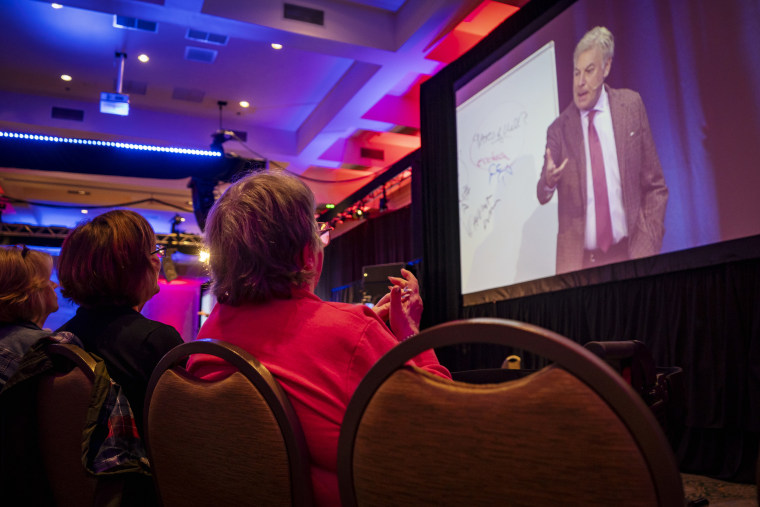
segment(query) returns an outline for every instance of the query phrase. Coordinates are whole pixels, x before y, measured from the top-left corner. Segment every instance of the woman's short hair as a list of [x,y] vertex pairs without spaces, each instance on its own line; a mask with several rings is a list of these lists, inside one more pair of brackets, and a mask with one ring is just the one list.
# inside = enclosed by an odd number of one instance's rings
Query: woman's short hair
[[594,47],[598,47],[602,54],[602,62],[605,64],[614,57],[614,35],[605,27],[597,26],[588,31],[581,39],[576,46],[573,57],[574,65],[580,54]]
[[45,291],[48,288],[53,266],[53,260],[51,256],[44,252],[29,249],[25,246],[8,246],[0,248],[0,322],[9,323],[25,321],[33,321],[44,313],[46,304]]
[[308,246],[316,252],[322,247],[314,216],[315,206],[313,193],[301,180],[282,172],[257,172],[245,176],[230,186],[211,208],[206,223],[204,238],[210,254],[209,261],[212,279],[212,289],[219,302],[236,306],[245,302],[262,302],[277,298],[284,299],[290,298],[292,289],[303,286],[316,276],[315,268],[304,266],[301,258],[304,248]]
[[62,295],[78,304],[88,307],[109,306],[136,306],[144,302],[153,271],[150,255],[155,248],[155,234],[149,223],[138,213],[128,210],[113,210],[100,215],[89,221],[81,223],[69,233],[62,246],[58,262],[58,275]]

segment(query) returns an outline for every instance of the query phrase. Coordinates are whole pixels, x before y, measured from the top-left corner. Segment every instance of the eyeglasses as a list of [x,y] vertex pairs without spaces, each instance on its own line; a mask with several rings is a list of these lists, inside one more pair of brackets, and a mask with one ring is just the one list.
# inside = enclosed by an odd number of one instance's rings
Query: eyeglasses
[[328,222],[322,222],[318,223],[319,227],[319,236],[324,246],[329,245],[330,241],[330,231],[334,229]]
[[160,258],[164,257],[166,253],[166,246],[163,246],[156,244],[156,250],[152,251],[149,255],[156,255]]

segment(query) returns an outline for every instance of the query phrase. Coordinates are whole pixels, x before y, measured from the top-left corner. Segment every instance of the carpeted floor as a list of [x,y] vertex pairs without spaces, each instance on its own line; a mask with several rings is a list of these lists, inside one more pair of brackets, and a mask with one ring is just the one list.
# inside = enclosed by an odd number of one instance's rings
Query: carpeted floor
[[750,484],[742,484],[723,481],[704,476],[688,474],[683,473],[682,478],[684,487],[684,491],[687,502],[694,501],[701,498],[705,499],[710,503],[701,505],[729,507],[758,507],[757,494],[757,486]]

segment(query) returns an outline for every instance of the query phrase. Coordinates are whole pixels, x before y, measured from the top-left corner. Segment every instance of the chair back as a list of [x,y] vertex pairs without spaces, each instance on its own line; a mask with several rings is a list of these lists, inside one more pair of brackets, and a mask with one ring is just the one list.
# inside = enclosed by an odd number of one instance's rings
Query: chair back
[[[338,454],[338,471],[342,505],[432,504],[437,505],[600,505],[683,506],[683,489],[675,458],[656,420],[637,394],[606,363],[573,341],[539,327],[500,319],[474,319],[435,326],[398,345],[377,362],[358,387],[349,404],[341,430]],[[503,383],[478,385],[443,379],[405,363],[426,349],[464,343],[490,343],[522,349],[549,359],[553,364],[521,379]]]
[[44,349],[56,368],[40,376],[37,394],[37,414],[39,447],[46,474],[57,506],[75,506],[92,505],[95,497],[97,480],[86,471],[82,461],[82,441],[94,380],[95,360],[78,346],[69,344],[51,344]]
[[[181,506],[186,507],[216,505],[310,505],[312,500],[308,453],[300,424],[281,386],[261,363],[243,349],[222,341],[205,339],[181,344],[165,355],[152,374],[146,397],[144,432],[155,483],[164,507]],[[202,354],[220,357],[237,370],[219,382],[202,380],[189,374],[182,365],[191,354]]]

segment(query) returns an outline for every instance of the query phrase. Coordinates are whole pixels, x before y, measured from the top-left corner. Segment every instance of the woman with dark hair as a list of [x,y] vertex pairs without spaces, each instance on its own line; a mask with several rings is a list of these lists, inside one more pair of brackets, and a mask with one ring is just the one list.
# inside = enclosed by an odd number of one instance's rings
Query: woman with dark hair
[[75,316],[62,326],[58,331],[68,331],[80,338],[86,350],[102,358],[112,379],[122,387],[136,418],[138,429],[142,432],[142,418],[144,399],[151,373],[164,354],[183,341],[178,332],[171,326],[148,319],[139,313],[143,307],[158,291],[158,275],[160,270],[162,249],[157,246],[155,234],[149,223],[137,213],[127,210],[116,210],[105,213],[79,225],[69,233],[62,246],[58,264],[58,274],[63,296],[80,305]]
[[[375,313],[365,306],[321,301],[314,293],[322,269],[323,251],[315,215],[314,195],[298,178],[283,173],[263,172],[249,175],[231,185],[212,207],[206,223],[205,240],[209,249],[213,291],[218,301],[197,337],[224,340],[249,351],[269,369],[285,390],[303,427],[311,460],[311,472],[315,500],[318,505],[340,505],[337,476],[337,444],[340,427],[347,405],[358,384],[377,360],[402,340],[417,332],[422,308],[416,280],[410,272],[402,271],[403,278],[394,278],[391,293],[380,304],[390,318],[392,332]],[[217,380],[231,373],[227,364],[209,356],[192,356],[188,362],[188,370],[201,378]],[[432,350],[414,358],[413,364],[445,377],[451,376],[438,362]]]
[[0,389],[17,369],[21,358],[36,341],[52,333],[41,329],[48,316],[59,309],[55,289],[58,285],[50,279],[53,267],[53,259],[49,254],[22,246],[0,247]]

